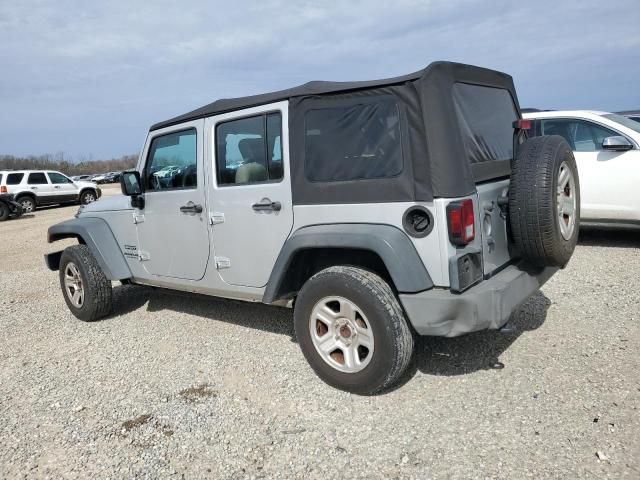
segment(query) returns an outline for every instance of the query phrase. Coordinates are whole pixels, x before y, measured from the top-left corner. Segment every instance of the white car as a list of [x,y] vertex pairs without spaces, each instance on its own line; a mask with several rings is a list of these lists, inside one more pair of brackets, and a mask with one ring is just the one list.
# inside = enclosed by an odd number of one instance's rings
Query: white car
[[74,181],[62,173],[53,171],[21,170],[0,172],[0,192],[13,194],[16,201],[22,206],[24,213],[33,212],[37,206],[67,203],[73,203],[88,204],[93,202],[101,196],[101,190],[94,183],[87,181]]
[[640,228],[640,123],[620,115],[603,112],[578,110],[580,111],[543,111],[523,114],[524,118],[532,120],[530,136],[559,135],[565,138],[573,150],[578,169],[581,196],[580,209],[580,220],[582,225],[599,227],[610,226],[632,228]]

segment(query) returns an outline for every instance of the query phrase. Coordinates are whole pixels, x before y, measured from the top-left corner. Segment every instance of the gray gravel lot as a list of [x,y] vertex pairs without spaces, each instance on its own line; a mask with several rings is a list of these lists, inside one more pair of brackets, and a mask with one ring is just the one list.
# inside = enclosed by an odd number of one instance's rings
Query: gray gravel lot
[[365,478],[640,478],[640,232],[583,233],[573,261],[514,315],[513,333],[484,332],[455,339],[422,338],[413,367],[400,387],[382,396],[360,397],[337,391],[319,381],[305,362],[294,339],[291,310],[132,286],[115,286],[115,312],[109,318],[89,325],[73,318],[65,306],[55,273],[46,270],[41,255],[58,247],[47,244],[45,232],[49,225],[70,217],[78,207],[51,208],[0,225],[0,478],[134,478]]

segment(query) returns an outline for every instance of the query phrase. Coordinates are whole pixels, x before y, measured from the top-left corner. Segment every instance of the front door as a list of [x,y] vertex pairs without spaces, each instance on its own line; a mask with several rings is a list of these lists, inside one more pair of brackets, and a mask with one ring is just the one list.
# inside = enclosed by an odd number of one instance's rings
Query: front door
[[138,255],[149,275],[191,280],[199,280],[204,276],[209,256],[209,244],[204,174],[202,129],[205,121],[200,120],[152,132],[143,155],[144,163],[141,175],[144,186],[144,209],[135,211],[138,236]]
[[213,117],[205,121],[212,152],[214,182],[209,192],[211,221],[216,265],[220,276],[227,284],[255,287],[265,287],[278,255],[293,226],[293,216],[288,144],[288,112],[287,101]]
[[53,193],[52,200],[63,202],[68,202],[77,200],[79,191],[75,184],[67,177],[57,172],[47,172],[51,184],[53,188]]

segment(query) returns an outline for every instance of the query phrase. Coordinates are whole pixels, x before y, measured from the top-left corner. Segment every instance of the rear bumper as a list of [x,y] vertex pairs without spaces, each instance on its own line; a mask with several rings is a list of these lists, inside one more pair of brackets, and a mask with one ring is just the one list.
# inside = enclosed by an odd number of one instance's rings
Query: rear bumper
[[480,283],[461,294],[455,294],[445,289],[433,289],[416,294],[400,294],[400,300],[415,330],[421,335],[453,337],[480,330],[500,328],[507,322],[512,312],[516,309],[542,286],[559,268],[549,267],[542,269],[534,269],[525,263],[508,267],[493,277]]

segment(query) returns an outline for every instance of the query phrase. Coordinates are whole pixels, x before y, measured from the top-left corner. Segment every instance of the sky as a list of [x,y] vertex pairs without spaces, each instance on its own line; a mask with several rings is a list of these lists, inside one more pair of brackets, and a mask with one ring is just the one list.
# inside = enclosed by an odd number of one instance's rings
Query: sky
[[0,0],[0,154],[25,155],[60,154],[75,160],[111,158],[140,151],[150,125],[219,99],[283,89],[312,80],[364,80],[396,76],[419,70],[435,60],[457,61],[500,70],[513,75],[521,106],[537,108],[618,110],[640,108],[640,0],[545,0],[527,1],[479,0],[309,1],[305,0],[215,1],[143,1]]

